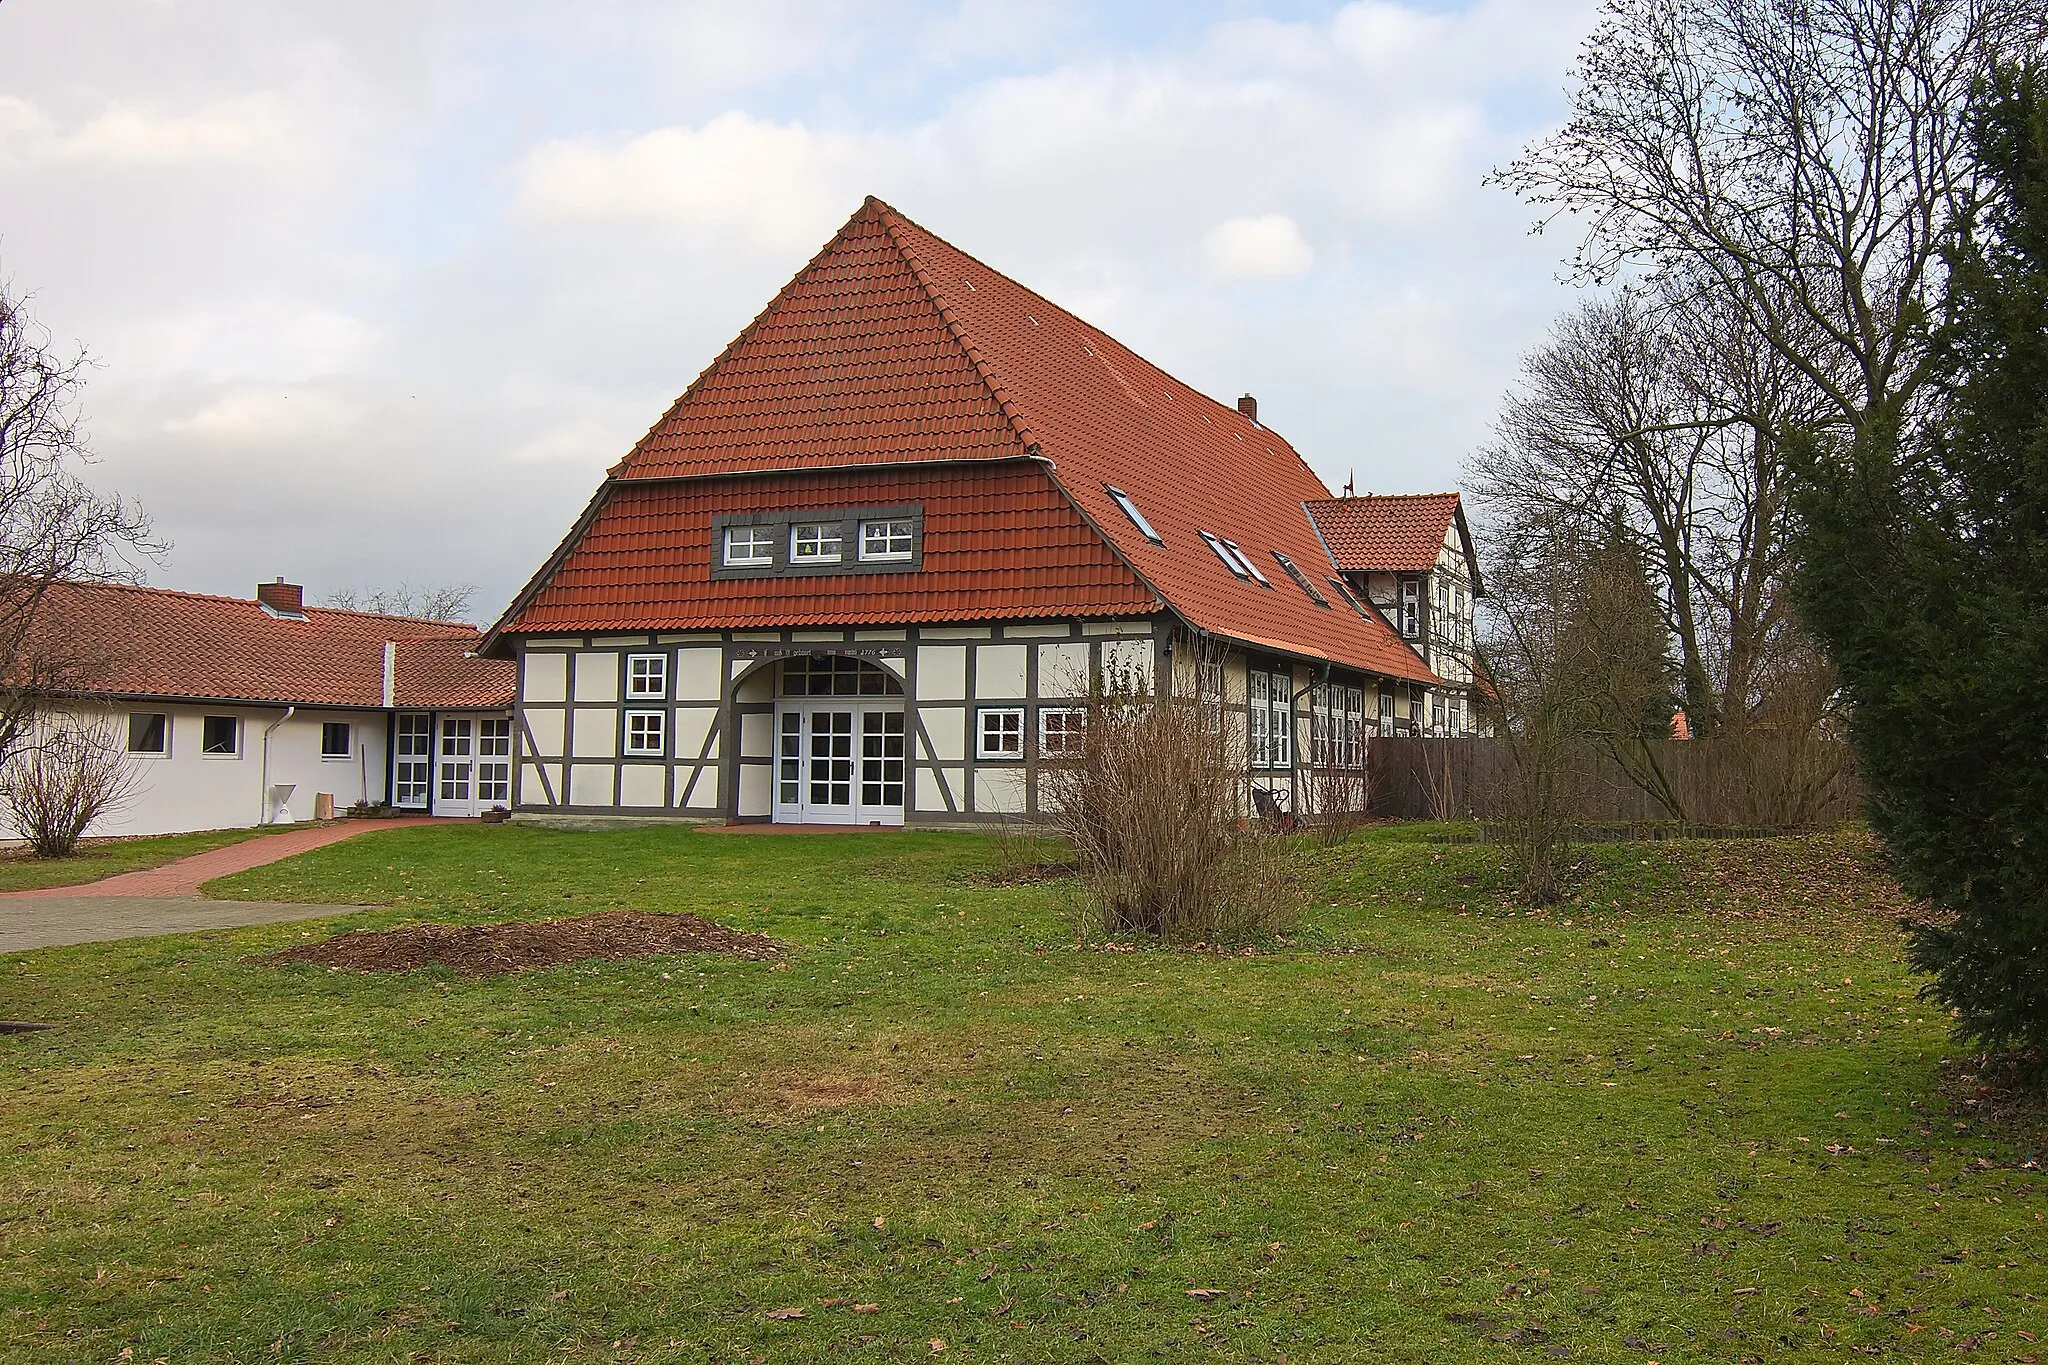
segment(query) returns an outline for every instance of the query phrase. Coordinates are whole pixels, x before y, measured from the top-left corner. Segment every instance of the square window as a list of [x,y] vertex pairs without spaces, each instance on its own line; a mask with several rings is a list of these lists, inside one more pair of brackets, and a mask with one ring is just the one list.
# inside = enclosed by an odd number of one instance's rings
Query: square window
[[627,696],[632,699],[661,699],[666,697],[666,677],[668,660],[666,655],[629,655],[628,659]]
[[774,541],[774,528],[765,526],[734,526],[725,530],[723,562],[726,567],[763,567],[773,565]]
[[1039,712],[1039,752],[1042,757],[1061,757],[1077,755],[1082,752],[1085,735],[1087,712],[1081,708],[1041,708]]
[[168,719],[166,713],[130,713],[127,747],[129,753],[156,755],[165,755],[168,750]]
[[914,552],[914,523],[907,518],[862,522],[860,526],[860,559],[864,562],[904,562],[912,559]]
[[793,564],[837,564],[842,558],[842,540],[840,523],[800,523],[792,527],[790,557]]
[[214,756],[234,756],[239,753],[240,719],[234,716],[209,715],[202,718],[202,754]]
[[625,717],[626,729],[624,753],[635,756],[664,756],[666,752],[665,737],[665,713],[658,711],[628,711]]
[[322,726],[322,738],[321,753],[323,758],[346,758],[352,755],[352,725],[345,722],[324,722]]
[[1024,713],[1022,708],[989,708],[980,711],[977,756],[986,759],[1021,759],[1023,755],[1023,723]]

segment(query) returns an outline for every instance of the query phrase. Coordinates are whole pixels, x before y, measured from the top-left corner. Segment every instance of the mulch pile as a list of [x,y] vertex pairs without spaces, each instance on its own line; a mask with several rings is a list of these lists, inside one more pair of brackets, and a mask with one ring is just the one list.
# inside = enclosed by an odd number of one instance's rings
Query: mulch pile
[[564,919],[476,926],[420,925],[385,931],[359,931],[265,955],[254,960],[271,964],[300,962],[366,972],[404,972],[430,965],[444,966],[466,977],[484,977],[592,959],[618,960],[650,955],[701,952],[723,953],[754,960],[781,958],[783,947],[765,935],[734,930],[691,915],[617,911]]

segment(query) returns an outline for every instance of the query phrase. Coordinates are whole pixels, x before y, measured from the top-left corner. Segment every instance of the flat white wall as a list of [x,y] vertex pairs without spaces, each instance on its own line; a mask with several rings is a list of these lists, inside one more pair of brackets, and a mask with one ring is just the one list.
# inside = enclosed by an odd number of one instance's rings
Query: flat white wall
[[[133,793],[120,809],[88,829],[88,835],[144,835],[257,825],[274,814],[267,806],[263,780],[263,732],[284,714],[284,708],[186,706],[142,703],[111,713],[124,741],[130,712],[164,712],[169,724],[168,753],[162,757],[131,755],[127,761],[136,775]],[[294,820],[312,819],[315,793],[331,793],[338,811],[364,797],[383,799],[388,721],[382,712],[300,710],[270,734],[269,784],[296,784],[287,806]],[[203,717],[230,714],[240,719],[239,753],[231,757],[202,753]],[[321,756],[322,724],[332,720],[351,724],[351,754],[344,760]]]

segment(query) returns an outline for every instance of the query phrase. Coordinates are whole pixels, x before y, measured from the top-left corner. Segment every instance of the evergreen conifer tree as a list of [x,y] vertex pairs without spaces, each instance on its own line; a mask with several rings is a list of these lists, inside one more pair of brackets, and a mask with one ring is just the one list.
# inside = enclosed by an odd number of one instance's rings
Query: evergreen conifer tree
[[1907,891],[1930,902],[1938,915],[1913,931],[1910,960],[1930,977],[1923,994],[1954,1011],[1963,1038],[1992,1050],[2013,1049],[2048,1062],[2048,70],[2034,63],[1997,70],[1978,92],[1973,113],[1975,164],[1984,206],[1949,243],[1946,307],[1934,339],[1941,379],[1936,403],[1915,431],[1864,431],[1836,450],[1812,438],[1798,444],[1800,482],[1796,588],[1807,623],[1828,645],[1841,679],[1874,824]]

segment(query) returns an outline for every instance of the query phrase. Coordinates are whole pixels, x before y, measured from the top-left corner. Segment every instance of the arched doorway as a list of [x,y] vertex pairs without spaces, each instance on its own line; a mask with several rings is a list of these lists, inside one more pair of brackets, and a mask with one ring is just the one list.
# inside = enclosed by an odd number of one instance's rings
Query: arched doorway
[[777,667],[774,731],[776,744],[773,819],[776,823],[856,825],[902,825],[908,769],[902,682],[894,673],[861,659],[839,654],[808,654],[784,658]]

